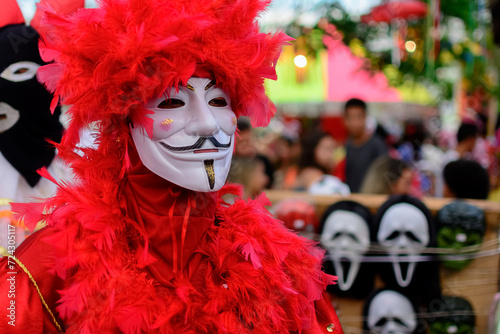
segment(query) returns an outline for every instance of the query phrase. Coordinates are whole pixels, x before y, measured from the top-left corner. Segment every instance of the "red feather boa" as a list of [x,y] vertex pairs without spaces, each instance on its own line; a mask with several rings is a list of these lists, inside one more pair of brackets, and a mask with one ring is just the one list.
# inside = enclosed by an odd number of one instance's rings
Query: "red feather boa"
[[[54,246],[55,256],[50,266],[65,282],[57,311],[68,327],[68,333],[86,334],[123,332],[128,334],[145,332],[172,333],[284,333],[299,331],[317,333],[318,327],[315,301],[319,301],[327,285],[333,283],[334,278],[321,272],[322,251],[315,247],[314,243],[287,230],[281,222],[274,219],[264,207],[268,202],[264,196],[249,202],[238,200],[232,205],[227,205],[221,198],[224,194],[241,192],[240,186],[227,186],[218,192],[214,222],[186,256],[187,264],[169,280],[162,280],[152,271],[157,257],[148,251],[150,239],[147,229],[130,216],[135,215],[127,202],[125,188],[130,176],[118,182],[106,169],[99,169],[99,164],[92,164],[92,160],[82,159],[82,164],[87,166],[86,172],[93,176],[72,185],[61,185],[57,195],[44,206],[52,212],[46,215],[36,215],[33,210],[26,211],[25,222],[28,226],[42,217],[57,231],[45,240]],[[183,212],[189,205],[196,212],[195,201],[182,200],[175,203]],[[98,151],[88,151],[89,156],[98,155]],[[135,151],[131,159],[136,164]],[[15,207],[20,212],[27,207]],[[195,224],[196,216],[188,221]],[[164,210],[170,210],[169,201]]]
[[[271,217],[263,207],[265,198],[247,203],[240,200],[230,207],[218,205],[220,224],[212,226],[199,244],[196,251],[202,258],[193,272],[187,270],[173,280],[169,286],[162,286],[140,269],[133,257],[133,250],[125,246],[125,240],[117,240],[122,247],[113,247],[112,252],[101,253],[101,259],[95,262],[91,255],[88,261],[80,264],[68,287],[61,292],[62,298],[58,310],[69,326],[68,333],[114,333],[117,328],[124,333],[156,332],[163,333],[250,333],[286,333],[292,331],[311,329],[315,321],[314,301],[319,300],[326,285],[332,283],[332,278],[321,272],[322,252],[315,249],[310,242],[291,233]],[[91,244],[76,237],[75,243],[82,248],[94,248]]]

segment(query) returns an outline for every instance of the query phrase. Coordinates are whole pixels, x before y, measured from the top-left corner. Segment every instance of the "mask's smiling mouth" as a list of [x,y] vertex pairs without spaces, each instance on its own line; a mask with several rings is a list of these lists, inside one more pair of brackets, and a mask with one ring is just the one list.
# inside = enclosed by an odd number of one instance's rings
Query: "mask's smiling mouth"
[[192,152],[196,154],[201,153],[216,153],[220,150],[216,149],[203,149],[201,150],[196,150]]

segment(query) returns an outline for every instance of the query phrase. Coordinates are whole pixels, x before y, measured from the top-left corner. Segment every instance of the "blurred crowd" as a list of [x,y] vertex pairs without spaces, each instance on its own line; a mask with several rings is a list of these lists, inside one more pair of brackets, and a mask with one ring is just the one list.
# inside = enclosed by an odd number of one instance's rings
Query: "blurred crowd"
[[244,185],[246,197],[253,198],[266,189],[302,191],[314,194],[329,194],[348,195],[352,193],[394,195],[403,194],[417,196],[480,199],[500,199],[498,187],[498,166],[496,158],[496,147],[483,133],[484,127],[480,121],[472,119],[464,119],[451,139],[444,140],[429,136],[422,120],[409,120],[403,125],[404,131],[397,139],[389,135],[380,124],[370,124],[369,108],[365,102],[359,99],[351,99],[345,103],[342,114],[343,124],[347,132],[347,139],[342,142],[333,138],[323,126],[304,126],[299,119],[284,120],[280,131],[268,131],[264,134],[251,127],[250,122],[243,118],[238,121],[238,133],[232,167],[227,181]]

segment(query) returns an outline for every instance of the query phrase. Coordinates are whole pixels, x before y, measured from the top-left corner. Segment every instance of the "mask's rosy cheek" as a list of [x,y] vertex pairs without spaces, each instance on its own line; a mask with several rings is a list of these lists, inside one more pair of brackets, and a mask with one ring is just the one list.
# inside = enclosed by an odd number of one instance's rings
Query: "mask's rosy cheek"
[[171,128],[173,121],[172,119],[164,119],[160,124],[160,128],[165,131],[167,131]]
[[232,121],[232,125],[235,126],[237,125],[237,119],[234,115],[231,120]]

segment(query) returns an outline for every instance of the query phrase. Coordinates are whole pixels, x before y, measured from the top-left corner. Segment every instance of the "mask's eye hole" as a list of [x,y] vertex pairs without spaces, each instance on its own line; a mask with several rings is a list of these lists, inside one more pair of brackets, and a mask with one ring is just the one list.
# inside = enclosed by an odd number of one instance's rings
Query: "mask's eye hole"
[[35,77],[37,70],[41,65],[31,62],[27,61],[22,61],[15,63],[11,64],[0,73],[0,77],[6,80],[13,82],[21,82],[33,79]]
[[22,74],[27,72],[30,70],[27,68],[21,68],[17,70],[13,73],[16,74]]
[[332,240],[337,238],[343,235],[342,234],[341,232],[337,232],[332,236]]
[[385,325],[388,321],[389,320],[385,317],[380,318],[377,322],[376,322],[374,326],[377,327],[381,327]]
[[351,239],[357,243],[360,243],[360,241],[356,235],[352,233],[347,234],[351,237]]
[[398,318],[395,318],[394,321],[395,322],[401,326],[405,327],[406,328],[410,327],[402,320]]
[[7,115],[5,114],[0,114],[0,121],[3,120],[7,119]]
[[225,107],[228,105],[226,99],[222,97],[218,97],[211,100],[210,100],[208,104],[213,107]]
[[408,238],[414,242],[418,242],[419,243],[421,242],[419,238],[413,233],[408,231],[408,232],[405,233]]
[[394,240],[398,237],[400,236],[400,232],[399,231],[395,231],[391,233],[386,239],[389,240]]
[[168,99],[161,102],[157,107],[161,109],[174,109],[183,107],[185,104],[182,100],[173,98],[175,99]]

